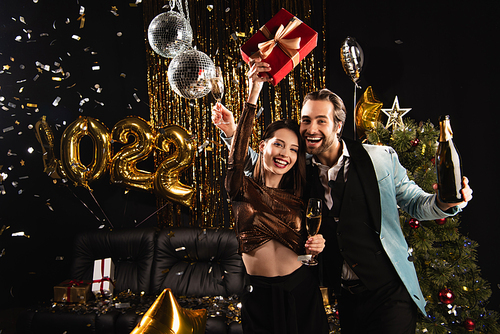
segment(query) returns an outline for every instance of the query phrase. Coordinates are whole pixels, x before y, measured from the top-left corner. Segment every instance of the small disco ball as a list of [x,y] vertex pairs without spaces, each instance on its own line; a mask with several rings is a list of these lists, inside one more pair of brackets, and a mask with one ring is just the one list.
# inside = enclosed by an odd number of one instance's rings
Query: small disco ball
[[167,74],[170,85],[174,92],[187,99],[195,99],[203,97],[211,91],[210,79],[215,77],[215,66],[212,60],[204,53],[193,49],[186,50],[174,58],[169,65]]
[[150,23],[148,29],[148,40],[150,45],[155,52],[160,55],[167,58],[173,58],[191,46],[193,35],[192,29],[189,23],[185,17],[179,13],[174,11],[170,11],[157,15]]

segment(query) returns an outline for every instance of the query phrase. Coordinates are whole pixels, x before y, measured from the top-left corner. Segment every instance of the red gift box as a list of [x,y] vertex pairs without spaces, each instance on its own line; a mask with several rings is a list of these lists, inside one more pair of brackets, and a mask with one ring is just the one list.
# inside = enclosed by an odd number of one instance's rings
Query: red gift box
[[275,16],[262,27],[245,43],[240,48],[243,60],[248,63],[253,58],[260,57],[271,66],[271,71],[267,72],[272,78],[275,86],[306,56],[317,46],[317,32],[312,29],[286,10],[282,8]]

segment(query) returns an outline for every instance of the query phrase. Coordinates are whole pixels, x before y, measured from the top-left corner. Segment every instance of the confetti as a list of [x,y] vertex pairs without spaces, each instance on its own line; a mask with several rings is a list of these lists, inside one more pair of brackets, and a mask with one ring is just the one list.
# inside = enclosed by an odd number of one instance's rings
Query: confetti
[[10,236],[16,237],[20,236],[23,237],[30,238],[30,236],[24,233],[26,232],[22,231],[20,232],[11,233],[13,234]]
[[10,228],[10,226],[3,225],[1,229],[0,230],[0,235],[2,235],[4,231]]
[[80,101],[79,105],[82,106],[86,103],[89,102],[89,98],[87,97],[85,98],[84,98],[81,100]]
[[180,247],[175,249],[176,252],[181,251],[187,249],[184,247]]
[[72,35],[72,39],[79,41],[81,38],[80,36],[76,35]]
[[3,133],[4,133],[14,130],[14,127],[12,126],[8,126],[10,127],[7,127],[3,129]]
[[198,152],[200,153],[208,146],[209,142],[207,139],[203,144],[198,147]]
[[53,102],[52,105],[54,106],[58,106],[59,102],[61,101],[61,97],[58,96]]
[[92,66],[92,70],[96,71],[99,70],[100,70],[100,66],[96,65],[97,66]]
[[141,101],[139,97],[138,97],[136,93],[134,93],[133,96],[135,98],[136,102],[140,103],[139,102]]

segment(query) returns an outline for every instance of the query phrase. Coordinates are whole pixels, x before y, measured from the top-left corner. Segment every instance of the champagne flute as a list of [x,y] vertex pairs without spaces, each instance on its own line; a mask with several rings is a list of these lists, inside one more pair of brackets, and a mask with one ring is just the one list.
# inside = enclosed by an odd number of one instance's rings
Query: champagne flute
[[[215,66],[215,76],[211,78],[210,79],[211,87],[211,91],[213,96],[216,101],[217,104],[220,104],[222,100],[224,93],[224,86],[221,68],[217,66],[216,68]],[[221,120],[217,123],[215,124],[228,124],[227,122],[223,122],[223,121],[222,117]]]
[[[306,214],[306,227],[307,233],[309,238],[312,237],[318,233],[321,225],[322,215],[322,200],[317,198],[310,198],[307,205]],[[313,266],[319,264],[316,260],[314,255],[311,255],[311,258],[308,260],[303,260],[302,263],[306,265]]]

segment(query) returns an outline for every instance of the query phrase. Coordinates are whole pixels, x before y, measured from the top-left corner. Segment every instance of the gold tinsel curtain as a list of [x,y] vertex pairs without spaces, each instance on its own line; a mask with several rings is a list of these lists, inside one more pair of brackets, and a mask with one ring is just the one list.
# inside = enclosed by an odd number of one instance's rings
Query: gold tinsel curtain
[[[187,0],[189,15],[193,33],[193,46],[205,53],[222,69],[225,87],[224,105],[234,112],[236,121],[246,97],[247,85],[245,73],[247,68],[240,55],[240,46],[283,7],[318,32],[318,46],[284,79],[275,87],[270,86],[268,90],[263,91],[260,103],[265,110],[256,122],[252,144],[255,146],[262,131],[270,122],[284,118],[299,119],[300,109],[303,97],[307,92],[323,88],[325,84],[324,12],[325,0],[316,1],[240,0],[215,0],[211,1]],[[170,88],[167,76],[168,66],[171,59],[161,57],[152,50],[147,40],[147,31],[149,24],[154,17],[169,9],[169,0],[145,0],[143,3],[144,31],[147,54],[148,86],[150,109],[150,125],[155,128],[176,124],[188,130],[196,141],[198,148],[208,140],[208,146],[197,152],[194,164],[183,176],[182,182],[193,187],[196,192],[196,199],[191,209],[162,198],[157,198],[157,206],[163,209],[158,212],[158,227],[186,225],[208,228],[233,227],[233,221],[230,208],[224,188],[225,164],[228,152],[226,148],[221,142],[219,132],[211,122],[211,109],[214,102],[210,95],[196,100],[188,100],[179,96]],[[160,152],[155,152],[155,161],[156,167],[166,157]]]

